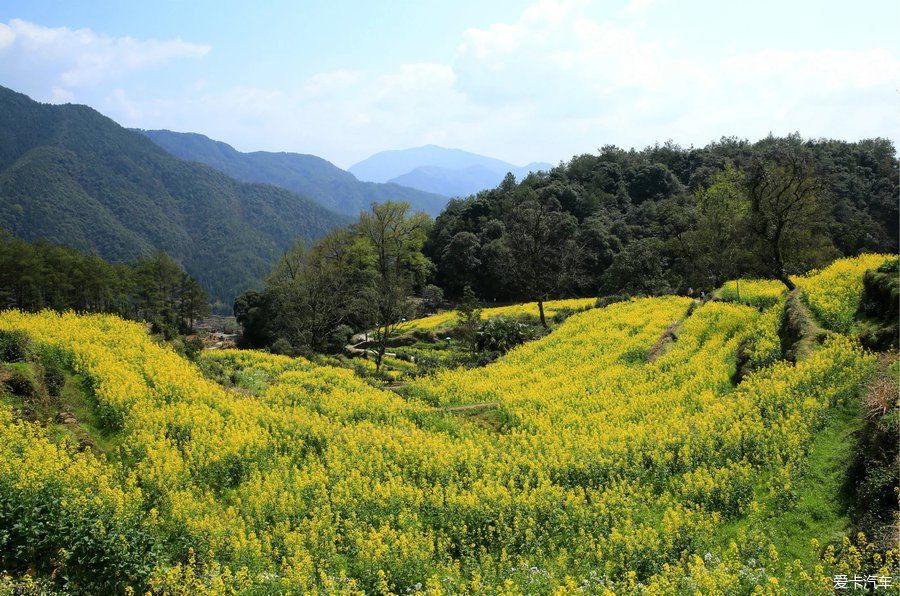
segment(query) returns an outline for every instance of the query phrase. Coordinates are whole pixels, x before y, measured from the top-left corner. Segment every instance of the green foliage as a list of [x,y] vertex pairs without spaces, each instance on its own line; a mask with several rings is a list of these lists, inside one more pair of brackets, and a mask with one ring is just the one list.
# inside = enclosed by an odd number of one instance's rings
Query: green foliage
[[621,252],[616,255],[611,264],[602,277],[602,288],[609,294],[627,294],[643,296],[652,296],[673,293],[679,285],[679,279],[671,266],[671,262],[665,255],[665,246],[662,240],[654,238],[646,238],[632,242]]
[[893,321],[900,310],[900,259],[893,259],[887,261],[876,269],[866,271],[863,277],[863,295],[860,310],[861,314],[885,321]]
[[5,381],[5,384],[12,395],[27,399],[35,397],[38,390],[34,380],[31,375],[24,371],[20,370],[13,370]]
[[270,350],[273,354],[286,355],[290,355],[294,353],[294,349],[290,342],[286,339],[282,337],[283,338],[279,338],[271,345]]
[[516,346],[535,338],[536,334],[533,327],[522,321],[501,316],[490,318],[482,324],[477,333],[477,348],[481,352],[504,354]]
[[597,298],[595,305],[596,308],[603,308],[612,304],[629,300],[631,298],[627,295],[621,294],[611,294],[609,295],[601,296]]
[[[201,286],[163,251],[137,259],[134,263],[111,265],[95,255],[41,241],[30,243],[0,233],[0,305],[28,311],[35,311],[47,308],[59,311],[105,312],[150,322],[154,331],[171,340],[177,334],[191,331],[196,320],[210,313],[209,299]],[[0,359],[12,360],[1,356],[8,350],[25,349],[15,347],[16,342],[27,347],[27,337],[8,341],[0,337]]]
[[[431,220],[423,213],[411,213],[409,204],[388,202],[372,206],[371,211],[360,214],[358,222],[348,228],[334,230],[308,248],[300,242],[284,254],[267,279],[263,292],[252,290],[240,296],[234,306],[235,316],[244,329],[243,344],[247,346],[279,348],[280,353],[339,352],[354,330],[372,330],[376,369],[380,368],[386,349],[398,334],[400,325],[415,315],[415,306],[411,297],[417,290],[422,291],[431,266],[421,250]],[[429,292],[433,300],[439,300],[436,287],[432,286]]]
[[13,330],[0,330],[0,361],[11,362],[19,362],[25,360],[29,353],[31,343],[27,334]]
[[[754,143],[728,137],[702,148],[684,148],[668,143],[633,152],[605,146],[597,155],[581,155],[546,173],[531,175],[517,184],[513,180],[469,198],[450,201],[430,231],[424,252],[436,264],[435,282],[456,298],[468,282],[484,301],[534,300],[536,296],[518,273],[531,261],[513,253],[511,239],[534,205],[558,205],[558,217],[573,217],[575,225],[569,236],[580,250],[565,250],[563,254],[576,260],[575,273],[554,280],[555,274],[542,280],[556,282],[553,293],[571,296],[604,293],[654,294],[692,289],[710,291],[728,279],[742,276],[769,277],[803,273],[842,254],[895,251],[898,240],[898,184],[895,147],[886,139],[871,139],[854,143],[771,136]],[[541,268],[553,274],[572,268],[564,258],[551,258],[554,268]]]
[[423,306],[427,312],[433,312],[439,308],[440,308],[444,300],[444,291],[439,286],[432,284],[427,284],[422,292]]
[[60,356],[54,352],[50,352],[41,357],[41,362],[43,369],[43,382],[50,396],[55,397],[59,396],[66,382],[66,371]]
[[473,354],[478,350],[478,335],[481,325],[482,311],[478,306],[474,292],[468,284],[464,288],[462,298],[457,307],[457,320],[455,330],[457,334],[469,351]]

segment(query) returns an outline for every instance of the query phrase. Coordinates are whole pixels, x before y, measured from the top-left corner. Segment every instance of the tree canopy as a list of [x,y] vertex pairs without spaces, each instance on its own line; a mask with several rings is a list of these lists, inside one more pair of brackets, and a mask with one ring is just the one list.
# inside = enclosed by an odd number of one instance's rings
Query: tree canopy
[[638,151],[606,146],[596,155],[580,155],[548,172],[530,175],[517,184],[510,176],[498,187],[464,199],[453,200],[436,220],[425,243],[425,254],[435,265],[434,282],[456,299],[466,284],[488,301],[537,300],[563,296],[626,293],[654,294],[713,288],[727,278],[742,275],[768,275],[789,281],[788,276],[823,264],[840,255],[854,255],[864,251],[894,252],[898,242],[898,173],[895,148],[888,139],[873,139],[854,142],[803,139],[795,135],[766,138],[754,143],[727,137],[701,148],[683,148],[670,142]]
[[148,321],[156,331],[170,336],[191,331],[196,320],[210,313],[209,297],[198,283],[164,252],[140,258],[129,264],[110,264],[96,255],[42,241],[31,243],[16,239],[0,230],[0,309],[9,307],[29,311],[46,310],[113,313],[124,317]]

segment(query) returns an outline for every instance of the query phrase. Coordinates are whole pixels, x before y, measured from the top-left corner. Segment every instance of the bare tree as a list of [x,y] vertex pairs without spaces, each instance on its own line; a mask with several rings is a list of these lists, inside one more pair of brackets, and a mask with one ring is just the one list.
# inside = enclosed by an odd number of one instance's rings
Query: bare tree
[[823,190],[814,173],[811,159],[795,141],[777,145],[765,157],[754,160],[748,169],[745,186],[749,204],[748,227],[757,242],[757,251],[767,272],[784,283],[790,291],[796,287],[790,278],[790,272],[799,272],[816,264],[831,244],[826,234],[821,233],[827,208],[823,196]]

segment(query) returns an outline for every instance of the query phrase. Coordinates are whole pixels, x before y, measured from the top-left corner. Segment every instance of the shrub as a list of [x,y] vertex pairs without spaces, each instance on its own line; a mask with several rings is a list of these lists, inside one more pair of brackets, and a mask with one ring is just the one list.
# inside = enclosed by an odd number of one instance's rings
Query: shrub
[[30,339],[24,332],[16,330],[0,330],[0,361],[13,362],[25,361],[30,351]]
[[336,327],[327,340],[325,348],[328,353],[339,353],[350,340],[353,334],[353,330],[350,326],[343,324]]
[[619,294],[614,294],[612,295],[601,296],[597,298],[595,305],[596,308],[602,308],[616,303],[625,301],[631,298],[627,295]]
[[578,311],[572,308],[564,307],[554,312],[554,313],[551,319],[554,324],[560,324]]
[[21,397],[28,398],[36,395],[36,388],[33,379],[26,374],[15,370],[5,382],[12,394]]
[[535,337],[534,331],[526,324],[518,320],[504,317],[495,317],[483,322],[477,333],[477,349],[481,352],[496,352],[505,353],[514,347]]
[[190,338],[186,338],[184,341],[184,348],[185,356],[192,361],[196,361],[203,348],[203,341],[198,337],[195,336]]
[[65,384],[66,379],[64,366],[56,358],[49,358],[44,360],[43,367],[43,378],[44,384],[49,394],[54,397],[58,397]]
[[430,284],[425,286],[422,293],[423,299],[422,305],[427,312],[433,312],[438,309],[442,305],[444,298],[444,293],[441,288],[433,284]]
[[294,354],[294,349],[288,340],[282,337],[278,339],[271,345],[270,350],[272,354],[287,355],[289,356]]

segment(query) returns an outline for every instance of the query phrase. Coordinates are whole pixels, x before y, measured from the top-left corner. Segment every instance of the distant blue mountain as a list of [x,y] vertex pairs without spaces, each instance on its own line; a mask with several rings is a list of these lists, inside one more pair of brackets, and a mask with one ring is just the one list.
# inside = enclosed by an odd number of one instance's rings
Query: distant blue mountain
[[166,130],[137,130],[168,152],[181,159],[203,163],[241,181],[267,183],[296,192],[338,213],[355,216],[361,211],[368,209],[371,203],[392,200],[409,202],[413,208],[436,216],[447,203],[448,197],[391,183],[387,184],[360,181],[350,173],[317,156],[293,153],[259,151],[248,153],[239,152],[226,143],[213,140],[201,134],[174,132]]
[[519,180],[530,172],[551,169],[552,164],[535,162],[521,167],[496,159],[457,149],[450,149],[432,145],[417,148],[380,152],[350,167],[349,171],[361,180],[394,183],[427,192],[450,196],[467,196],[488,188],[495,188],[507,173],[513,173]]

